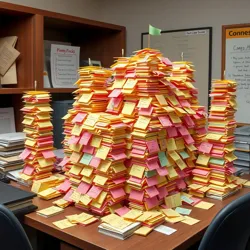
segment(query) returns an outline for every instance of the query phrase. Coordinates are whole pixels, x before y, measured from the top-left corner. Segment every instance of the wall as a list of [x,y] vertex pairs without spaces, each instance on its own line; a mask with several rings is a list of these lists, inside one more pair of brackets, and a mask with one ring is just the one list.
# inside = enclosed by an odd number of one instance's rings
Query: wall
[[212,78],[219,78],[221,69],[221,26],[225,24],[246,23],[250,23],[249,11],[250,7],[250,0],[177,0],[128,0],[124,1],[120,0],[102,0],[103,4],[108,7],[103,8],[102,16],[102,20],[108,22],[123,25],[127,27],[127,55],[129,55],[135,50],[139,49],[141,45],[141,32],[148,32],[148,24],[151,24],[163,30],[167,30],[198,27],[211,26],[213,27],[213,49]]
[[101,7],[100,9],[101,4],[99,1],[91,0],[5,0],[4,2],[12,3],[16,4],[23,5],[40,9],[57,12],[70,15],[82,17],[96,20],[98,16],[99,18],[101,11]]

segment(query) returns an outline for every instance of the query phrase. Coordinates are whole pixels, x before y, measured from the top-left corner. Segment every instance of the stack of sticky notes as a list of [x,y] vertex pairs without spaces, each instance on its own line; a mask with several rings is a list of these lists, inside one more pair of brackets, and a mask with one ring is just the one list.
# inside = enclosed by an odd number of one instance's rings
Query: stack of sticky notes
[[198,146],[205,138],[206,134],[206,130],[205,128],[207,120],[206,118],[205,107],[200,105],[197,97],[198,91],[193,85],[194,81],[194,67],[191,62],[185,61],[180,61],[178,62],[173,62],[173,68],[171,76],[169,79],[172,84],[178,88],[173,90],[177,96],[182,109],[183,108],[186,111],[186,115],[183,117],[186,125],[189,129],[189,131],[195,141],[195,145]]
[[[66,176],[69,172],[73,166],[70,160],[71,155],[75,152],[79,152],[79,143],[82,133],[82,126],[88,114],[91,113],[101,112],[105,111],[108,103],[108,92],[106,88],[106,83],[107,79],[111,76],[112,70],[104,69],[100,67],[92,66],[87,66],[79,69],[79,79],[76,83],[78,89],[74,93],[76,94],[75,101],[73,105],[73,109],[69,110],[67,114],[62,118],[65,120],[64,125],[64,131],[65,137],[64,142],[64,148],[65,156],[63,160],[59,165],[64,169]],[[72,182],[78,185],[79,181],[72,179]]]
[[43,216],[47,218],[57,215],[63,212],[64,211],[63,208],[61,208],[56,206],[52,206],[38,211],[36,213],[39,215]]
[[20,157],[24,160],[25,164],[22,172],[21,177],[23,180],[28,182],[34,180],[45,178],[51,176],[51,173],[54,168],[55,156],[53,152],[53,126],[51,122],[51,114],[52,110],[49,103],[50,101],[50,94],[45,91],[29,91],[23,95],[24,106],[21,110],[23,111],[24,117],[23,123],[24,127],[24,132],[26,133],[25,148]]
[[43,199],[48,200],[55,198],[62,195],[61,194],[61,193],[54,188],[49,188],[47,189],[42,191],[37,194],[38,196],[39,197]]
[[190,194],[200,197],[206,196],[218,199],[223,199],[234,192],[238,190],[239,186],[233,174],[235,170],[233,166],[233,161],[237,158],[234,154],[234,131],[236,127],[235,115],[236,109],[236,82],[229,80],[213,80],[212,85],[211,93],[210,95],[212,99],[208,121],[208,133],[206,137],[206,141],[204,141],[198,146],[199,153],[196,162],[196,167],[193,171],[193,178],[192,183],[189,187]]
[[209,184],[210,189],[206,192],[207,196],[214,198],[222,199],[226,197],[237,190],[239,186],[235,181],[233,174],[236,170],[233,166],[233,161],[238,158],[233,153],[235,149],[233,144],[234,142],[234,131],[236,127],[235,114],[237,108],[236,99],[236,82],[229,80],[214,80],[212,83],[212,89],[210,95],[212,99],[208,121],[209,121],[208,128],[208,134],[206,137],[207,141],[213,146],[209,154],[206,153],[208,164],[211,170],[211,174]]
[[70,176],[80,177],[80,182],[76,191],[81,194],[79,201],[75,203],[78,208],[89,209],[93,212],[102,215],[110,212],[109,207],[122,203],[126,199],[126,194],[124,189],[126,178],[127,170],[123,162],[127,159],[126,150],[126,133],[127,125],[121,121],[119,116],[102,113],[98,115],[95,124],[87,122],[92,121],[91,114],[87,116],[86,122],[83,125],[83,140],[80,140],[80,144],[82,148],[81,152],[72,154],[70,158],[74,165],[69,172]]
[[[144,211],[140,216],[135,219],[135,221],[141,222],[143,226],[146,226],[152,228],[157,226],[163,223],[164,223],[165,215],[164,216],[161,212],[154,210],[150,210],[152,211]],[[128,214],[126,214],[122,217],[126,219],[128,216]]]
[[123,240],[131,236],[140,226],[140,222],[137,222],[127,221],[124,219],[115,214],[111,214],[101,218],[102,224],[101,223],[98,227],[98,230],[99,232],[109,236],[117,238]]
[[[130,160],[126,162],[129,173],[126,190],[129,195],[129,207],[142,210],[150,210],[155,208],[164,202],[165,197],[186,188],[185,178],[187,177],[194,166],[195,153],[197,149],[194,145],[195,141],[192,136],[194,130],[198,125],[194,122],[194,118],[200,121],[200,128],[202,128],[205,120],[204,109],[197,104],[195,95],[196,93],[191,83],[192,79],[181,79],[181,83],[175,81],[175,76],[169,77],[172,73],[172,63],[157,50],[151,49],[143,49],[135,53],[126,66],[127,71],[122,91],[124,102],[123,108],[121,114],[123,121],[129,124],[133,124],[131,141]],[[200,119],[192,116],[196,116],[198,111],[200,115]],[[193,102],[190,93],[194,95]],[[131,118],[135,117],[134,122]]]

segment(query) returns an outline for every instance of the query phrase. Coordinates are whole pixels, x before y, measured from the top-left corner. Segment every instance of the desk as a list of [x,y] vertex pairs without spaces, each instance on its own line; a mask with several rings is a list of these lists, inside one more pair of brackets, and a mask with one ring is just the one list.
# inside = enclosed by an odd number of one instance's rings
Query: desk
[[[182,249],[186,249],[194,243],[201,239],[207,227],[218,212],[224,207],[232,201],[250,192],[249,188],[244,188],[236,194],[223,201],[220,201],[207,198],[203,200],[216,204],[211,209],[207,210],[192,207],[192,211],[190,216],[200,220],[200,222],[192,226],[190,226],[180,222],[176,224],[164,223],[168,226],[176,229],[178,231],[169,236],[153,231],[146,237],[134,235],[127,240],[123,241],[98,233],[97,226],[101,223],[95,223],[86,227],[78,225],[64,230],[60,230],[51,223],[63,219],[64,219],[66,215],[70,215],[82,212],[73,206],[65,209],[64,213],[48,218],[41,217],[34,212],[25,216],[24,223],[29,226],[52,236],[72,245],[85,250],[98,250],[103,249],[116,250],[131,249],[129,250],[137,249],[150,250],[155,249],[159,250]],[[53,201],[46,201],[36,197],[33,202],[41,209],[51,206]],[[12,185],[19,187],[21,186],[15,183]],[[250,179],[250,176],[244,176],[244,178]],[[184,206],[182,207],[190,208],[190,206]],[[28,189],[24,187],[21,187],[23,189]]]

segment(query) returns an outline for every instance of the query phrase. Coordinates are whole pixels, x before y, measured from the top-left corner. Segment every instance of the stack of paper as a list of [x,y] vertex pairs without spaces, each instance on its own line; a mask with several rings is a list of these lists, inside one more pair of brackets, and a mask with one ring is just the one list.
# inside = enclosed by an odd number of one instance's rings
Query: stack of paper
[[207,141],[202,143],[199,148],[199,155],[196,163],[197,167],[194,171],[194,178],[193,183],[190,187],[191,194],[202,197],[206,192],[206,196],[219,199],[222,199],[238,190],[239,185],[237,185],[234,175],[235,169],[233,166],[233,161],[237,158],[234,154],[234,131],[236,127],[236,122],[234,118],[236,110],[236,82],[228,80],[214,80],[212,83],[211,95],[212,99],[209,116],[208,133],[206,137]]
[[132,235],[140,226],[140,222],[133,222],[127,221],[117,215],[113,214],[111,214],[106,216],[101,219],[103,223],[98,226],[98,230],[99,232],[109,236],[114,237],[119,239],[124,240]]
[[3,172],[7,172],[15,170],[20,169],[23,167],[23,160],[19,158],[20,153],[22,152],[24,148],[25,134],[23,133],[8,133],[6,134],[0,134],[0,171]]
[[50,94],[45,91],[29,91],[23,95],[23,100],[25,104],[22,110],[24,115],[24,119],[22,123],[24,124],[24,128],[23,132],[26,133],[25,150],[21,153],[20,157],[25,161],[24,168],[21,177],[24,181],[28,181],[36,179],[42,179],[48,177],[52,175],[51,171],[54,169],[55,156],[53,152],[53,134],[52,132],[53,126],[51,122],[51,117],[50,113],[53,111],[50,106]]

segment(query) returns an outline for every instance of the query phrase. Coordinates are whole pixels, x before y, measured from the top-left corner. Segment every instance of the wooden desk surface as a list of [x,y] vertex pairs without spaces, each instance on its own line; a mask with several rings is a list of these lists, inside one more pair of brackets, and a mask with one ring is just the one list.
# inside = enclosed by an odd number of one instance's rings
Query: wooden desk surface
[[[48,234],[72,245],[86,250],[99,249],[119,250],[126,249],[141,249],[145,250],[150,249],[164,250],[175,249],[185,249],[201,238],[209,224],[215,216],[221,209],[232,201],[242,196],[250,191],[248,188],[244,188],[236,194],[223,201],[220,201],[206,198],[203,200],[216,204],[211,209],[205,210],[188,206],[182,206],[188,208],[193,208],[190,216],[200,220],[200,222],[192,226],[180,222],[176,224],[164,223],[168,226],[177,230],[176,232],[169,236],[153,231],[146,237],[134,235],[128,239],[123,241],[99,233],[97,227],[101,223],[99,222],[85,227],[78,225],[64,230],[60,230],[51,223],[63,219],[65,219],[65,215],[70,215],[82,212],[73,206],[66,208],[64,213],[49,218],[45,218],[36,214],[35,212],[29,214],[25,216],[24,223],[36,229]],[[43,209],[52,205],[52,201],[45,201],[36,197],[34,200],[34,204],[38,206],[39,209]],[[20,187],[18,184],[14,183],[14,186]],[[246,177],[250,180],[250,175]]]

